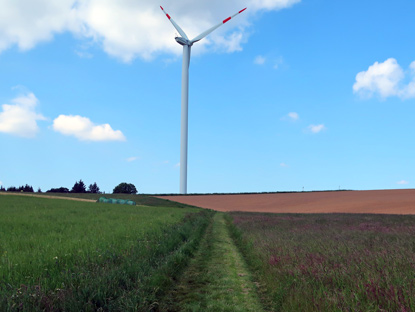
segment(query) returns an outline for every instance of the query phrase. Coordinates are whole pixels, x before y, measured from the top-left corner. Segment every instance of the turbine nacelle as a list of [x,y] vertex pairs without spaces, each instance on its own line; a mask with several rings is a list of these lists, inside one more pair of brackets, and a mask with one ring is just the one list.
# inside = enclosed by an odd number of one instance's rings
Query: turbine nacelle
[[215,30],[221,26],[226,23],[234,17],[239,14],[246,10],[246,8],[227,18],[223,20],[223,21],[207,30],[191,40],[189,40],[186,34],[182,29],[171,17],[164,9],[161,5],[160,7],[161,9],[165,14],[175,28],[179,33],[181,37],[175,37],[176,42],[183,46],[192,46],[194,43],[199,41]]
[[193,44],[192,42],[187,39],[186,39],[182,37],[175,37],[176,42],[183,46],[192,46]]

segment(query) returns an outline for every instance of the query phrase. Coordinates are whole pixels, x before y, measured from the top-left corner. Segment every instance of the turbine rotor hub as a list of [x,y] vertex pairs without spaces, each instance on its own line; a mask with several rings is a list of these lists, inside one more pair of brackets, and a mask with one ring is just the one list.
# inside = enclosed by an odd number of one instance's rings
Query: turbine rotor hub
[[192,46],[191,42],[189,40],[182,37],[175,37],[176,42],[183,46]]

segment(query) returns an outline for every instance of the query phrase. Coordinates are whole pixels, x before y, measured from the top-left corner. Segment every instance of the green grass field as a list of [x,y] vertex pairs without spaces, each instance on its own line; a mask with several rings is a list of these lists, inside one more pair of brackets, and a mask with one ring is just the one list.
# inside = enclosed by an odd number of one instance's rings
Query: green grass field
[[[0,311],[211,311],[415,311],[415,216],[326,214],[284,214],[238,213],[225,214],[140,195],[108,196],[135,200],[139,206],[119,205],[14,195],[0,195]],[[95,200],[100,195],[86,194],[69,194],[69,196]]]
[[115,205],[29,197],[4,195],[0,199],[0,311],[60,311],[92,311],[101,310],[122,311],[147,310],[161,297],[177,275],[181,272],[196,249],[212,214],[210,211],[187,207],[183,208]]

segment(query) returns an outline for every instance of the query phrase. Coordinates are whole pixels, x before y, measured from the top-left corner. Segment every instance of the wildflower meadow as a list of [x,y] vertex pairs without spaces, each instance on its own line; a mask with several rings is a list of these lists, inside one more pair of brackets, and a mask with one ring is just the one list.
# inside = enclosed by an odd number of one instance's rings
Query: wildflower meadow
[[258,287],[266,307],[273,311],[415,311],[415,216],[391,215],[335,214],[280,214],[242,213],[234,212],[229,220],[233,236],[259,282]]

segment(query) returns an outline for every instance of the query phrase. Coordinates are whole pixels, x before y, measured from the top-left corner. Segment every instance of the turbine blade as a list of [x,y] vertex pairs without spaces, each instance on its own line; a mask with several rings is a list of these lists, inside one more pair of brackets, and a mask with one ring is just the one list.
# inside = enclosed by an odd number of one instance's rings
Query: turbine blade
[[161,10],[162,10],[173,25],[175,28],[179,33],[182,37],[188,40],[188,38],[184,31],[181,28],[170,16],[167,12],[166,13],[162,6],[160,6]]
[[218,28],[233,18],[241,13],[247,9],[245,7],[244,9],[229,17],[223,20],[222,22],[215,26],[207,30],[196,37],[192,40],[191,39],[191,44],[195,43],[195,42],[199,41]]

